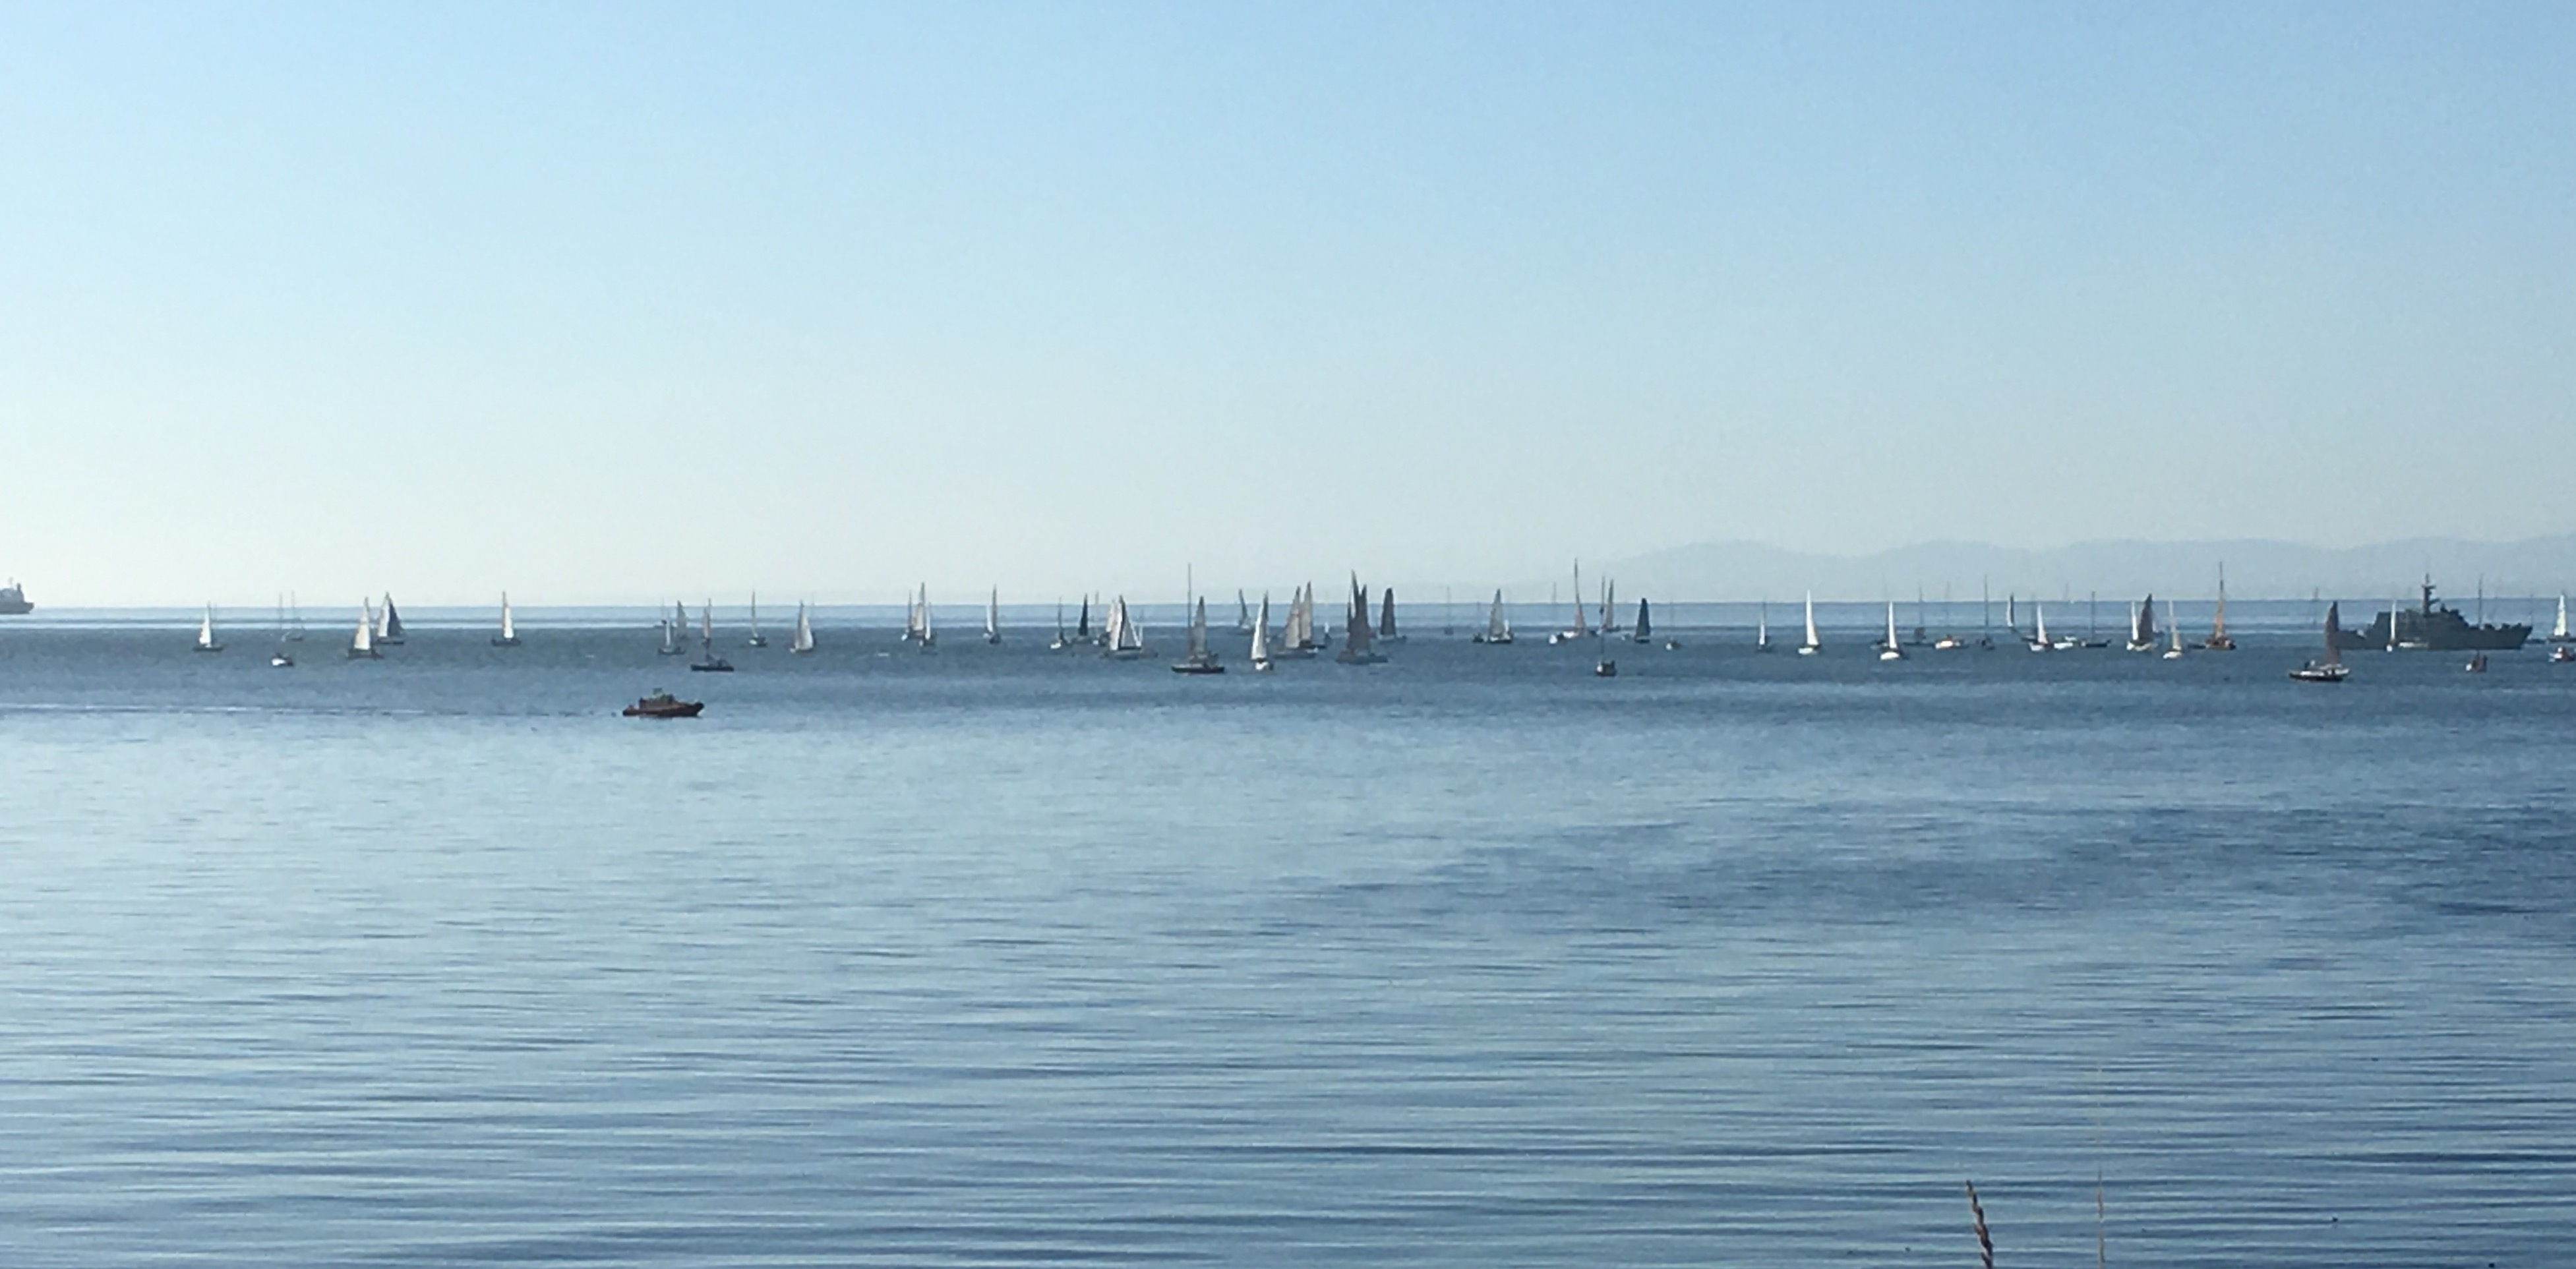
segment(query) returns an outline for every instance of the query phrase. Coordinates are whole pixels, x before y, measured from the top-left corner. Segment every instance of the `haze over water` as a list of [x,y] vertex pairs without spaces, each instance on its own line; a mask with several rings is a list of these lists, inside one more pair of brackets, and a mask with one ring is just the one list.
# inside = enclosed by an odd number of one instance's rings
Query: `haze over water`
[[[1596,646],[1476,648],[1423,627],[1381,667],[1294,663],[1207,680],[956,632],[925,657],[882,630],[827,626],[814,658],[728,646],[737,674],[692,676],[636,629],[533,628],[515,652],[468,630],[421,629],[382,662],[350,665],[318,622],[296,669],[270,671],[262,637],[194,657],[183,631],[0,629],[0,911],[13,945],[0,1012],[0,1237],[13,1264],[214,1263],[1973,1264],[1961,1179],[1976,1179],[2006,1263],[2089,1262],[2099,1176],[2114,1264],[2549,1264],[2576,1220],[2576,872],[2566,855],[2576,671],[2521,652],[2472,677],[2448,654],[2362,654],[2340,689],[2286,682],[2313,640],[2284,620],[2235,654],[1930,653],[1882,666],[1846,631],[1818,658],[1752,655],[1743,631],[1682,630],[1679,651],[1612,644],[1622,676],[1592,678]],[[657,682],[709,702],[694,723],[640,724],[614,710]]]

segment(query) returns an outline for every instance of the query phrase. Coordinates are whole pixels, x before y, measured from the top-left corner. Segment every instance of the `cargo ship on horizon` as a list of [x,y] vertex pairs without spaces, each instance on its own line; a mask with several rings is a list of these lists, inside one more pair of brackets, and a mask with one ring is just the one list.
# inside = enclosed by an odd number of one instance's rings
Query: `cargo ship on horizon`
[[13,579],[4,587],[0,587],[0,615],[23,615],[32,612],[34,605],[26,599],[19,583]]

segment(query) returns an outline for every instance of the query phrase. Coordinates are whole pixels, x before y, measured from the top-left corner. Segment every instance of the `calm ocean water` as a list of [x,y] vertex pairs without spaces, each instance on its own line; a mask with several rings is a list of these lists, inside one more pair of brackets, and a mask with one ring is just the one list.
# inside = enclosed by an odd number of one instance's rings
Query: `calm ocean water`
[[[1753,656],[1741,632],[1683,631],[1680,651],[1617,646],[1621,678],[1591,678],[1592,649],[1418,637],[1377,668],[1298,663],[1206,680],[956,632],[925,657],[881,630],[826,626],[819,656],[730,648],[738,674],[690,675],[643,630],[534,626],[514,652],[472,630],[421,630],[381,663],[349,664],[318,624],[297,669],[270,671],[262,636],[198,657],[177,627],[0,626],[0,929],[0,1257],[8,1264],[1974,1264],[1963,1178],[1976,1179],[2004,1264],[2117,1264],[2410,1266],[2562,1264],[2576,1208],[2576,671],[2526,650],[2469,676],[2451,654],[2362,654],[2340,689],[2288,683],[2310,640],[2285,628],[2229,655],[1930,653],[1882,666],[1847,632],[1825,657]],[[657,684],[710,702],[693,723],[639,724],[614,711]]]

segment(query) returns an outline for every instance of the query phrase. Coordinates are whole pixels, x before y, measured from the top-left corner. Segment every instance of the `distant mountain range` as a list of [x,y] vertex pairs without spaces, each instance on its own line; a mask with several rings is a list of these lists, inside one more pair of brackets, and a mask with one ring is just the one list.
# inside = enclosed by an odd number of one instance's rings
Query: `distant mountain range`
[[[1619,560],[1584,561],[1585,590],[1596,597],[1601,576],[1614,578],[1620,597],[1683,601],[1787,600],[1812,590],[1818,598],[1842,601],[1979,596],[1981,580],[1998,599],[2009,593],[2051,599],[2099,594],[2130,599],[2149,592],[2183,599],[2214,594],[2223,563],[2230,595],[2251,599],[2323,597],[2411,602],[2428,572],[2442,595],[2468,606],[2481,584],[2491,596],[2539,596],[2576,588],[2576,534],[2502,542],[2422,538],[2351,547],[2322,547],[2290,542],[2246,539],[2185,542],[2097,541],[2038,551],[1968,542],[1930,542],[1857,557],[1814,554],[1743,542],[1703,543]],[[1514,588],[1514,599],[1535,599],[1552,583],[1544,580]],[[1570,575],[1552,584],[1570,586]]]

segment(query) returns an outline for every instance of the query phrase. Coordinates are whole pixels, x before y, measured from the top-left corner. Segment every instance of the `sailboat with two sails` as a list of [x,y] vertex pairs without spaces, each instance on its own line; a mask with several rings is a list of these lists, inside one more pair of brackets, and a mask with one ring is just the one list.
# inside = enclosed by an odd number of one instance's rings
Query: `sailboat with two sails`
[[223,651],[224,646],[217,637],[215,629],[214,610],[213,605],[209,604],[205,606],[204,615],[194,646],[194,651],[201,653],[219,653]]
[[710,599],[702,606],[701,621],[701,657],[689,665],[691,672],[733,672],[734,667],[714,650],[712,622],[712,600]]
[[1269,597],[1266,592],[1258,614],[1252,626],[1248,661],[1255,672],[1269,672],[1274,667],[1268,633],[1270,619],[1270,604]]
[[351,644],[346,653],[347,660],[372,660],[381,659],[381,654],[375,646],[376,617],[371,600],[362,598],[361,610],[355,628]]
[[1486,629],[1472,638],[1471,643],[1487,645],[1508,645],[1515,641],[1505,608],[1503,593],[1499,589],[1495,592],[1489,611]]
[[2289,677],[2300,682],[2337,683],[2345,681],[2349,672],[2341,660],[2340,647],[2339,604],[2329,603],[2324,623],[2324,655],[2322,660],[2311,660],[2301,667],[2289,672]]
[[1113,598],[1104,630],[1106,644],[1102,654],[1110,659],[1133,660],[1146,656],[1147,650],[1141,628],[1132,618],[1123,596]]
[[1194,602],[1194,614],[1188,633],[1187,649],[1184,658],[1170,667],[1173,672],[1188,675],[1210,675],[1223,673],[1226,669],[1208,645],[1205,597],[1195,597]]
[[807,603],[800,601],[794,630],[789,649],[792,654],[805,655],[814,653],[816,646]]
[[1373,649],[1373,633],[1369,624],[1366,592],[1354,573],[1352,580],[1352,593],[1346,626],[1344,647],[1336,654],[1336,662],[1348,665],[1370,665],[1386,663],[1387,657]]

